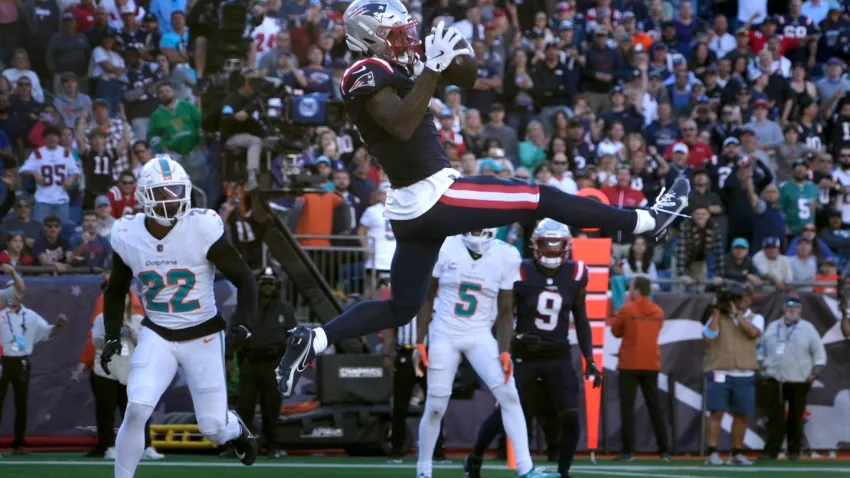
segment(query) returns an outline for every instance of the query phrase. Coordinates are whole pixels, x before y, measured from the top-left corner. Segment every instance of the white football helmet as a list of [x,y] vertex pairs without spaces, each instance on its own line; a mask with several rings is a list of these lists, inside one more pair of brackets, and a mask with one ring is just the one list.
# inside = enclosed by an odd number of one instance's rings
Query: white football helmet
[[495,238],[497,232],[497,228],[488,228],[477,231],[473,231],[463,234],[461,238],[466,247],[473,253],[478,254],[484,254],[487,250],[492,242]]
[[400,0],[356,0],[348,6],[343,16],[346,36],[346,44],[350,51],[380,58],[385,60],[412,65],[416,59],[415,53],[420,43],[416,22]]
[[552,219],[547,218],[540,221],[532,233],[531,240],[533,250],[536,262],[543,267],[551,269],[558,269],[567,258],[570,249],[572,236],[567,226]]
[[187,214],[190,208],[192,184],[188,175],[182,166],[166,154],[158,154],[144,165],[141,169],[137,183],[136,197],[145,215],[163,226],[171,226]]

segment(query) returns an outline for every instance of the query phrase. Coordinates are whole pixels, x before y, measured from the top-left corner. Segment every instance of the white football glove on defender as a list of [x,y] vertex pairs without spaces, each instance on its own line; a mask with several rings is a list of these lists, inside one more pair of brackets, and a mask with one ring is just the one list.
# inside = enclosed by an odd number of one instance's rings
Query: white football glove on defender
[[439,73],[446,69],[454,58],[460,55],[469,55],[473,52],[468,48],[455,49],[456,46],[463,38],[462,34],[454,27],[450,27],[446,28],[444,22],[441,21],[428,37],[426,37],[425,44],[425,57],[426,55],[425,67],[430,69]]

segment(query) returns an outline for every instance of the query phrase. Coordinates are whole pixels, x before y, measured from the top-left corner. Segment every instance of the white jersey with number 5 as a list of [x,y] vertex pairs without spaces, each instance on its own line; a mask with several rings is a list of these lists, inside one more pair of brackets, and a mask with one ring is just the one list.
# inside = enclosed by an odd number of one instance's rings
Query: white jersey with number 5
[[433,272],[433,277],[439,280],[438,294],[435,303],[435,315],[431,325],[431,331],[447,335],[469,335],[476,332],[485,331],[489,333],[497,316],[497,298],[500,290],[512,291],[515,280],[520,280],[519,269],[521,258],[517,249],[499,240],[493,240],[484,254],[475,260],[459,236],[454,236],[446,239],[440,251],[438,260]]
[[145,215],[141,213],[120,219],[113,225],[110,241],[113,249],[133,272],[134,277],[141,282],[143,299],[147,317],[157,325],[170,329],[181,329],[197,325],[214,317],[217,313],[214,294],[215,267],[206,257],[209,248],[222,236],[224,229],[222,220],[216,212],[206,209],[191,209],[161,241],[154,238],[145,227]]

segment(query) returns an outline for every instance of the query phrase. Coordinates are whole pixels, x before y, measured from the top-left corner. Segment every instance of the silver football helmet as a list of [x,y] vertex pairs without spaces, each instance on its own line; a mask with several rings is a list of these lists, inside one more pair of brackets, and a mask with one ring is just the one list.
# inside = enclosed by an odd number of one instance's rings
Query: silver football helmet
[[531,237],[531,241],[535,259],[537,263],[546,268],[553,269],[557,269],[567,258],[570,249],[572,236],[567,226],[552,219],[547,218],[540,221],[534,230]]
[[413,65],[416,57],[416,51],[420,43],[416,22],[402,3],[398,0],[355,0],[346,10],[343,16],[345,28],[347,48],[351,51],[380,58],[389,61]]

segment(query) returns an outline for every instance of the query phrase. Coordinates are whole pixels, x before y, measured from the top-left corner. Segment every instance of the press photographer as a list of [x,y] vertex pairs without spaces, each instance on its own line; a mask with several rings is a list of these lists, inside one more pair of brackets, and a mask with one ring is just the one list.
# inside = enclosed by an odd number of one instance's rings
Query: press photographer
[[251,190],[258,186],[257,175],[260,165],[260,160],[263,144],[264,127],[259,118],[263,112],[263,108],[258,92],[264,81],[255,70],[245,68],[239,74],[241,85],[237,91],[226,98],[221,111],[220,128],[222,139],[228,148],[247,148],[247,169],[248,174],[246,189]]
[[707,342],[703,366],[706,375],[705,396],[706,407],[710,414],[706,438],[709,456],[705,462],[710,465],[724,465],[717,449],[723,415],[727,412],[733,415],[731,456],[727,464],[752,464],[743,453],[743,443],[747,425],[747,416],[753,414],[755,407],[755,372],[758,368],[757,356],[758,340],[764,330],[765,324],[764,317],[751,311],[752,293],[748,286],[731,281],[725,288],[718,291],[715,300],[703,315],[703,335]]

